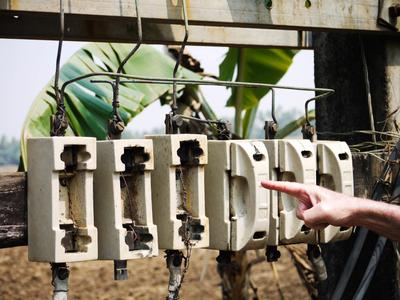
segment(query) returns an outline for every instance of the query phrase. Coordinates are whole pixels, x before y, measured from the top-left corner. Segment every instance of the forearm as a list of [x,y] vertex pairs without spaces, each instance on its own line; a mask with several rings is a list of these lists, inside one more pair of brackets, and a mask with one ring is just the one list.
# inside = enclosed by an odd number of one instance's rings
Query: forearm
[[370,230],[388,238],[395,241],[400,241],[400,207],[396,205],[386,204],[388,203],[374,201],[370,200],[361,199],[358,201],[358,206],[354,213],[354,217],[353,219],[354,225],[364,227]]

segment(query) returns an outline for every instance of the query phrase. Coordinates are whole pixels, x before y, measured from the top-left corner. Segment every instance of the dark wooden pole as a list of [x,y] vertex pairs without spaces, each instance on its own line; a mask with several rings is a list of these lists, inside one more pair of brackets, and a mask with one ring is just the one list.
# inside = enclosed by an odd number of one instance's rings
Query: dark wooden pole
[[[326,101],[321,101],[316,104],[316,124],[318,132],[348,132],[356,130],[369,130],[371,127],[363,69],[361,51],[361,43],[363,43],[368,67],[373,113],[376,129],[388,131],[396,128],[396,115],[390,115],[397,107],[399,99],[397,97],[400,87],[393,68],[400,68],[396,61],[397,58],[392,49],[397,46],[400,54],[400,43],[383,36],[360,36],[355,34],[319,33],[314,36],[315,46],[315,84],[319,87],[327,87],[335,89],[336,93]],[[396,259],[392,243],[388,242],[386,246],[375,275],[365,299],[397,299],[399,295],[398,284],[396,280]],[[330,299],[335,288],[347,258],[352,248],[354,238],[348,241],[331,244],[322,247],[328,271],[328,279],[319,286],[319,299]],[[381,162],[370,155],[359,155],[354,157],[355,195],[362,197],[368,197],[371,193],[371,189],[380,172]],[[366,243],[344,296],[344,300],[351,298],[356,289],[371,255],[377,236],[370,232]],[[350,144],[354,144],[372,140],[370,135],[353,134],[345,136],[341,135],[319,134],[318,139],[327,139],[344,140]]]
[[27,212],[26,191],[27,193],[26,184],[26,177],[25,173],[0,173],[0,248],[4,248],[25,245],[27,244]]

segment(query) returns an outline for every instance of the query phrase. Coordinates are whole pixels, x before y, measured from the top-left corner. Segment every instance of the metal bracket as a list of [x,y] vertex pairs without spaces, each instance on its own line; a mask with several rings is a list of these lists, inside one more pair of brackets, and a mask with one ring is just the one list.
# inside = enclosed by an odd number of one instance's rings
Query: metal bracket
[[311,123],[307,123],[302,126],[302,130],[301,131],[303,135],[303,139],[306,139],[312,141],[310,142],[315,142],[317,137],[316,135],[316,131],[315,127],[310,124]]
[[67,263],[53,263],[51,264],[52,276],[52,284],[54,288],[53,291],[53,299],[58,300],[67,300],[68,296],[68,284],[69,276],[70,272],[66,264]]
[[377,22],[380,25],[389,29],[393,31],[399,31],[400,29],[400,1],[392,0],[380,0],[379,3],[379,10]]
[[114,280],[127,280],[128,278],[127,260],[114,260]]
[[166,250],[166,257],[165,255],[167,267],[169,270],[170,275],[169,278],[168,293],[167,300],[179,300],[179,293],[181,286],[183,277],[182,270],[182,263],[184,259],[183,252],[176,250]]
[[179,133],[179,129],[183,124],[183,120],[181,116],[179,115],[175,115],[171,112],[172,113],[166,114],[165,122],[166,134],[175,134]]
[[68,127],[68,119],[64,110],[63,109],[59,109],[56,113],[56,114],[51,116],[51,125],[50,123],[51,130],[50,135],[53,136],[64,136],[66,131]]
[[265,130],[265,139],[269,140],[271,139],[275,139],[275,137],[278,131],[278,124],[274,121],[265,121],[264,132]]
[[277,247],[278,246],[267,246],[266,249],[266,258],[267,262],[274,262],[278,261],[281,256],[281,254]]

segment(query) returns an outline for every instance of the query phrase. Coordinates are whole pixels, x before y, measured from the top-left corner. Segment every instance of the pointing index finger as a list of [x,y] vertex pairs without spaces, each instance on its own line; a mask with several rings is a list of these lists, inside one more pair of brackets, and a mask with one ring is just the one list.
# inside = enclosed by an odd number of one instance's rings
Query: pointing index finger
[[306,191],[303,185],[295,182],[279,181],[269,181],[266,180],[261,182],[261,185],[265,188],[272,190],[274,190],[285,193],[289,195],[297,198],[303,202],[306,202]]

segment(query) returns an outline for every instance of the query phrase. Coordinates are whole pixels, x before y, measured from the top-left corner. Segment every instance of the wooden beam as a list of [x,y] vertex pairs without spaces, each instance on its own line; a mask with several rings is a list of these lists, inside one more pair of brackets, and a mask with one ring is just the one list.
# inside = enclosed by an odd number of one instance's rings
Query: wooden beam
[[[0,248],[4,248],[25,245],[27,245],[27,190],[26,173],[0,173]],[[378,159],[374,156],[366,154],[353,154],[355,189],[355,195],[361,197],[367,197],[370,191],[370,187],[373,186],[374,181],[379,175],[383,164],[382,160]],[[367,171],[368,176],[365,176]]]
[[[250,28],[215,27],[198,25],[194,25],[190,27],[189,45],[228,46],[265,47],[311,49],[311,33],[308,32]],[[137,40],[137,25],[135,19],[124,17],[118,18],[108,17],[98,18],[94,16],[72,15],[65,15],[65,39],[78,41],[125,42],[131,43]],[[55,40],[59,38],[58,21],[58,15],[47,13],[31,13],[23,12],[16,14],[12,12],[2,10],[0,14],[0,38],[38,39]],[[162,44],[177,45],[181,44],[184,36],[184,26],[173,24],[164,24],[143,20],[143,42],[149,44]]]
[[[305,0],[285,1],[272,0],[272,9],[267,8],[264,1],[226,0],[186,0],[188,7],[188,15],[191,24],[196,25],[243,27],[274,28],[282,28],[306,31],[316,30],[375,31],[382,32],[390,30],[386,27],[377,24],[378,16],[387,16],[388,4],[392,5],[399,4],[400,0],[383,1],[371,0],[338,0],[334,1],[318,0],[311,0],[311,7],[305,8]],[[134,0],[70,0],[65,2],[65,13],[97,16],[99,18],[106,16],[119,17],[135,17]],[[171,24],[182,23],[181,0],[142,0],[139,4],[141,14],[144,20],[151,20]],[[11,10],[17,13],[22,11],[35,12],[55,13],[59,12],[59,1],[51,0],[0,0],[0,8]],[[391,20],[393,26],[397,26],[397,19]],[[380,7],[386,11],[381,11]]]
[[0,248],[4,248],[23,245],[27,245],[27,211],[26,178],[25,173],[0,173]]

